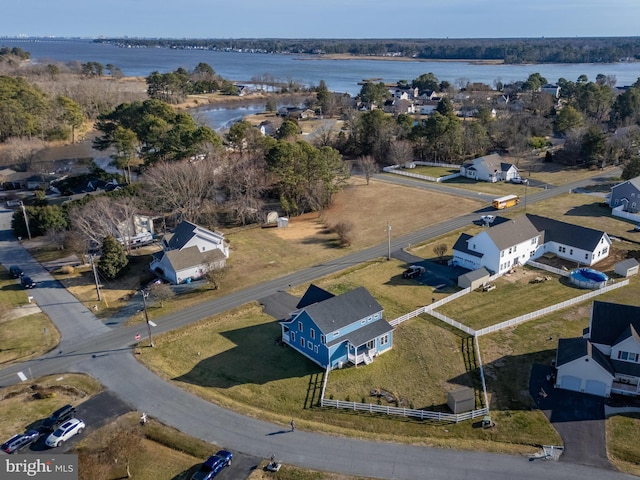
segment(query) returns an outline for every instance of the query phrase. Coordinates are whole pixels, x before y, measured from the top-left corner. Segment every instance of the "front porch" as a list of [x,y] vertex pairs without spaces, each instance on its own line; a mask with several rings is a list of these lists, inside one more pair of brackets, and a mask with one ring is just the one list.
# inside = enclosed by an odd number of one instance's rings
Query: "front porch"
[[627,382],[619,381],[613,381],[611,389],[611,393],[619,394],[621,395],[636,396],[640,395],[640,385]]
[[[363,363],[366,365],[368,365],[373,362],[374,357],[377,356],[378,352],[375,346],[375,341],[373,341],[355,348],[352,344],[348,344],[347,351],[347,360],[356,366]],[[372,342],[374,345],[368,345]]]

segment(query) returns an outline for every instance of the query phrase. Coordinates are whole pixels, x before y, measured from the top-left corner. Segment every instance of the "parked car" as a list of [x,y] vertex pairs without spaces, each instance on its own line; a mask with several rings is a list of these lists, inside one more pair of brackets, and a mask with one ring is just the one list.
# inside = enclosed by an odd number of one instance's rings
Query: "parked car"
[[35,430],[29,430],[21,434],[16,435],[1,445],[0,449],[6,453],[11,454],[17,453],[21,449],[26,447],[37,441],[41,434]]
[[18,278],[23,276],[24,274],[23,270],[18,266],[14,265],[9,267],[9,272],[13,278]]
[[53,430],[63,423],[70,419],[75,417],[76,410],[71,404],[67,404],[52,413],[48,418],[43,421],[42,426],[47,430]]
[[81,434],[85,427],[85,423],[81,420],[76,418],[72,418],[63,424],[47,437],[45,442],[48,447],[58,447],[77,434]]
[[224,450],[220,450],[214,455],[209,457],[201,466],[199,470],[192,475],[191,480],[209,480],[213,478],[226,467],[231,465],[233,456],[231,452]]
[[518,184],[524,184],[528,183],[528,180],[520,177],[515,177],[511,179],[511,183]]
[[403,277],[409,279],[410,279],[421,276],[425,271],[425,267],[421,266],[413,265],[403,272]]
[[27,289],[35,287],[36,283],[28,276],[22,276],[23,277],[20,277],[22,286]]
[[487,224],[491,223],[495,220],[495,216],[493,215],[482,215],[480,218],[482,222],[482,223]]
[[640,231],[640,224],[636,225],[634,227],[634,231]]

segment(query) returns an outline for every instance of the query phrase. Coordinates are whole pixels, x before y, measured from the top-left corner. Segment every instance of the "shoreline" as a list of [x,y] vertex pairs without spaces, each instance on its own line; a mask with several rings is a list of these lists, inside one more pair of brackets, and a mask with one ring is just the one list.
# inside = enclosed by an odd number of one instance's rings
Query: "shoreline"
[[426,63],[430,62],[447,63],[465,63],[483,65],[500,65],[504,64],[504,60],[487,60],[465,59],[430,59],[396,56],[366,55],[340,54],[319,54],[316,59],[311,56],[308,58],[300,58],[300,60],[362,60],[385,61],[412,62],[419,62]]

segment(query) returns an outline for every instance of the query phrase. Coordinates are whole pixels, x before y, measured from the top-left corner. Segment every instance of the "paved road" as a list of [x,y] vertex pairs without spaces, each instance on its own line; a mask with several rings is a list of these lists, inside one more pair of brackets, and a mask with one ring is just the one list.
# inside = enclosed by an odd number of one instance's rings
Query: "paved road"
[[[252,418],[220,408],[190,394],[153,374],[134,359],[130,347],[138,327],[109,328],[72,297],[32,260],[6,230],[8,214],[0,212],[0,262],[5,265],[20,263],[41,285],[33,291],[37,302],[60,329],[63,337],[60,347],[41,358],[3,369],[0,373],[0,386],[17,383],[16,371],[29,369],[34,377],[49,373],[69,371],[85,372],[95,377],[127,404],[185,432],[227,448],[261,458],[274,454],[285,463],[317,469],[378,478],[414,480],[420,478],[449,479],[553,479],[574,480],[633,478],[608,470],[560,462],[528,461],[525,457],[438,449],[336,437],[301,431],[288,432],[288,428]],[[388,246],[384,244],[271,281],[159,319],[157,332],[167,331],[244,303],[283,291],[290,285],[300,284],[372,258],[386,255]],[[479,217],[477,213],[460,217],[393,240],[392,251],[437,236],[470,223]]]

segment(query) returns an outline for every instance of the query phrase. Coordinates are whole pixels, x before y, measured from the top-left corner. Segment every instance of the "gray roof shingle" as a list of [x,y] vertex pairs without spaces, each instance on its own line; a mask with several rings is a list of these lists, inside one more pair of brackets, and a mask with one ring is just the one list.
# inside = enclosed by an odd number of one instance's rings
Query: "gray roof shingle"
[[324,334],[334,331],[351,324],[361,319],[382,311],[383,309],[380,305],[363,286],[356,289],[311,305],[304,309]]

